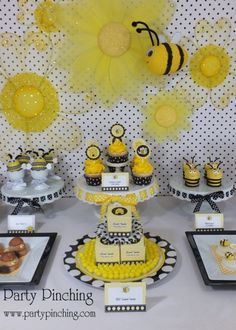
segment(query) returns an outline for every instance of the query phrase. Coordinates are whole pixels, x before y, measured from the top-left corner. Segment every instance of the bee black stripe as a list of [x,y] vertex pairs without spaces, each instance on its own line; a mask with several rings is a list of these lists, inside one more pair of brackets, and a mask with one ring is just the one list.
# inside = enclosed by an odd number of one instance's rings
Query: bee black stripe
[[180,63],[178,68],[177,71],[181,69],[183,65],[184,61],[184,53],[182,49],[179,45],[176,45],[178,48],[180,56]]
[[166,70],[164,74],[165,75],[169,73],[170,72],[173,58],[172,50],[169,44],[167,43],[163,43],[163,44],[165,47],[168,55],[167,66]]

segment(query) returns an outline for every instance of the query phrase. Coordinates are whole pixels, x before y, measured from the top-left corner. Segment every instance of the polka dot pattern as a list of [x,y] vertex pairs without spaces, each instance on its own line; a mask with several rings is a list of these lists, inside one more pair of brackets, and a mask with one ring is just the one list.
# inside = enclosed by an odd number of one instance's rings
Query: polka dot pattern
[[[173,271],[177,261],[177,256],[176,251],[172,245],[167,241],[158,236],[154,236],[149,233],[145,233],[146,238],[154,240],[159,246],[165,245],[165,249],[164,251],[165,257],[165,261],[161,268],[150,276],[149,276],[141,280],[148,285],[151,285],[165,278],[169,273]],[[98,279],[92,277],[85,274],[80,270],[77,269],[75,261],[74,252],[78,250],[78,248],[90,239],[94,237],[90,234],[86,235],[80,239],[78,239],[76,245],[71,245],[72,249],[65,252],[64,263],[66,269],[72,276],[81,281],[94,287],[103,288],[105,281]]]
[[[140,110],[146,103],[146,94],[156,93],[156,87],[146,86],[145,92],[140,95],[137,106],[122,100],[111,109],[105,109],[97,99],[84,93],[79,94],[69,93],[60,93],[60,99],[61,107],[66,111],[71,111],[75,114],[67,115],[82,129],[85,139],[96,139],[104,151],[109,143],[110,134],[108,130],[116,122],[122,123],[127,129],[124,139],[131,151],[132,140],[144,136],[152,149],[151,160],[155,168],[155,175],[158,180],[161,195],[169,195],[168,180],[169,176],[177,176],[181,171],[183,157],[191,157],[198,151],[197,161],[202,164],[206,161],[208,156],[219,156],[223,161],[224,178],[235,181],[235,162],[236,154],[235,142],[236,124],[235,100],[231,101],[229,105],[222,111],[216,111],[210,102],[206,102],[203,107],[197,109],[191,118],[192,129],[181,134],[179,141],[168,141],[159,145],[153,140],[143,135],[142,123],[145,117]],[[172,39],[178,32],[192,39],[194,35],[194,27],[199,19],[207,18],[212,24],[221,17],[226,17],[230,19],[232,24],[232,35],[236,33],[234,13],[236,6],[234,0],[194,0],[176,0],[176,13],[166,32]],[[65,196],[70,197],[74,196],[73,190],[80,175],[83,175],[85,152],[86,147],[84,142],[81,148],[71,153],[63,152],[59,154],[59,162],[56,166],[56,173],[64,179],[67,188]],[[1,15],[0,32],[6,31],[22,35],[26,27],[17,23],[17,17],[19,10],[16,0],[1,0],[0,17]],[[3,143],[7,151],[13,153],[17,146],[24,146],[24,138],[18,131],[4,132]],[[32,68],[42,71],[48,63],[49,53],[42,54],[35,52],[34,56],[30,59]],[[53,84],[57,88],[66,89],[67,75],[56,68],[52,73]],[[12,68],[12,74],[16,74],[16,64],[11,53],[3,65]],[[172,88],[181,76],[181,72],[170,77],[167,87]],[[4,167],[0,165],[1,176],[0,183],[4,182],[6,178]],[[33,16],[29,18],[26,11],[27,23],[33,23]],[[32,1],[32,7],[41,0]],[[218,104],[217,93],[213,97]],[[223,91],[227,94],[227,90],[222,86]],[[78,108],[82,114],[77,115]],[[222,35],[226,32],[222,28]],[[202,98],[200,93],[197,97]],[[232,47],[233,52],[236,47]],[[2,76],[0,80],[2,86]]]

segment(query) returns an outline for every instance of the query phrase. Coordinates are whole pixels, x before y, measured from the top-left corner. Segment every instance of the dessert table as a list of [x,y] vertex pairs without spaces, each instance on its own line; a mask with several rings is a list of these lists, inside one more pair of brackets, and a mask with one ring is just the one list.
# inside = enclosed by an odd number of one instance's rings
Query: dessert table
[[[104,314],[104,293],[102,289],[89,286],[79,281],[67,272],[63,263],[65,252],[73,241],[93,231],[96,227],[98,220],[91,211],[94,206],[82,202],[75,198],[64,198],[49,205],[45,205],[45,208],[50,208],[50,213],[37,214],[37,232],[57,232],[58,236],[39,285],[34,287],[11,287],[1,288],[0,294],[1,308],[1,329],[12,330],[20,328],[28,330],[50,329],[64,330],[66,328],[71,330],[84,329],[89,330],[99,329],[108,330],[129,329],[133,328],[142,330],[146,328],[150,330],[159,328],[169,330],[197,330],[201,329],[230,330],[235,319],[235,306],[236,302],[235,289],[222,287],[216,288],[205,285],[194,257],[184,232],[193,230],[194,215],[185,211],[185,205],[188,201],[182,201],[173,197],[157,197],[144,202],[146,206],[146,216],[149,220],[143,230],[160,236],[170,241],[177,251],[177,263],[174,271],[161,281],[147,288],[147,312],[141,313],[116,313]],[[235,196],[228,200],[221,202],[221,210],[225,217],[225,229],[230,230],[236,229],[234,206],[236,201]],[[7,232],[7,225],[8,205],[2,204],[0,210],[0,232]],[[90,299],[87,305],[82,298],[87,295]],[[80,294],[80,300],[75,300],[76,294]],[[19,312],[15,314],[8,312]]]

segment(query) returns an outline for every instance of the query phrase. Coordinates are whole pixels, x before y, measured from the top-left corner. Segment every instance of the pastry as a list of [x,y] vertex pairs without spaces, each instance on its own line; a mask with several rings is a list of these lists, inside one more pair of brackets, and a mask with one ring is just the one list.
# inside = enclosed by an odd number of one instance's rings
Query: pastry
[[131,167],[132,176],[134,184],[139,185],[146,185],[150,184],[153,176],[153,173],[154,169],[152,165],[149,160],[150,152],[150,150],[146,143],[141,145],[139,145],[135,151],[135,155],[132,162]]
[[98,146],[94,144],[90,144],[86,150],[86,154],[87,158],[85,161],[85,172],[84,176],[88,185],[93,186],[97,186],[101,185],[102,172],[104,172],[105,168],[104,164],[100,158],[101,154],[101,152]]
[[196,165],[191,163],[187,163],[186,165],[186,169],[184,172],[184,176],[185,186],[190,187],[198,187],[200,182],[200,178],[201,176],[200,172],[197,168],[198,165]]
[[229,240],[227,239],[223,239],[221,240],[220,241],[218,246],[217,244],[216,253],[217,255],[221,257],[224,257],[226,252],[230,252],[232,253],[236,252],[236,249],[232,248],[232,246]]
[[234,254],[230,252],[226,252],[224,257],[221,262],[222,262],[222,265],[226,268],[230,270],[234,270],[235,272],[236,268],[236,258]]
[[223,173],[221,169],[220,170],[220,166],[222,163],[221,161],[217,163],[215,162],[206,164],[209,166],[206,168],[206,175],[207,185],[213,187],[219,187],[222,185],[222,181]]
[[16,270],[20,267],[20,260],[17,256],[15,252],[8,251],[4,251],[0,257],[0,273],[10,273]]
[[26,245],[21,237],[15,237],[11,239],[9,243],[9,251],[15,252],[18,257],[20,257],[25,256],[28,252],[27,246]]

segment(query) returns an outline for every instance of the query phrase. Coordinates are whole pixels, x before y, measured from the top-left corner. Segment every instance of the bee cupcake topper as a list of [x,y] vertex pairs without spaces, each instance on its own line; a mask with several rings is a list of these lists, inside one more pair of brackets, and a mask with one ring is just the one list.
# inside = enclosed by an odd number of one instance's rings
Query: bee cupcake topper
[[[140,33],[144,31],[148,32],[151,41],[152,47],[147,51],[146,62],[148,67],[151,72],[160,75],[165,75],[179,71],[187,62],[188,58],[188,55],[185,49],[183,49],[180,45],[172,43],[160,43],[159,38],[157,34],[154,30],[150,29],[148,25],[144,22],[140,21],[133,21],[132,24],[133,28],[139,25],[145,26],[142,28],[137,28],[135,32]],[[154,35],[156,42],[156,46],[153,37]]]
[[142,158],[148,158],[150,155],[150,150],[148,146],[146,145],[142,145],[138,146],[138,147],[136,151],[137,155]]
[[91,160],[95,160],[99,159],[101,155],[101,151],[99,147],[96,145],[90,145],[86,150],[86,154],[87,158]]
[[110,129],[111,134],[113,138],[112,142],[113,142],[118,139],[118,140],[122,141],[122,137],[124,136],[126,130],[123,125],[117,123],[113,125]]

